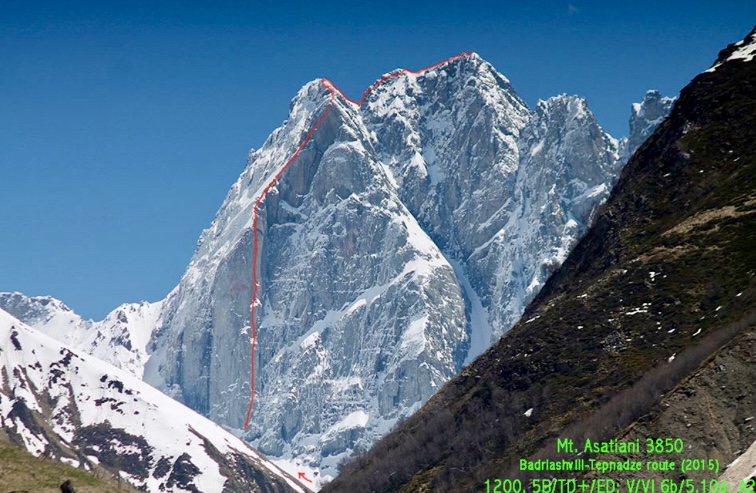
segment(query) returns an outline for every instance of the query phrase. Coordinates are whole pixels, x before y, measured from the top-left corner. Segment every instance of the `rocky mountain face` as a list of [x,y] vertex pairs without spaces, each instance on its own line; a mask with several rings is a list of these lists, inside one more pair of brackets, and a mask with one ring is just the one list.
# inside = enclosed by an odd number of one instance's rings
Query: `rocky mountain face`
[[253,214],[255,202],[327,110],[323,121],[258,207],[256,396],[251,425],[243,436],[267,454],[321,472],[320,480],[335,473],[337,463],[358,448],[365,448],[413,411],[513,325],[553,270],[558,267],[585,229],[596,206],[607,197],[622,164],[619,142],[603,132],[582,98],[558,95],[529,111],[507,80],[474,53],[418,73],[403,73],[376,86],[358,106],[317,81],[307,84],[292,101],[289,119],[249,156],[247,166],[231,190],[210,228],[202,234],[196,253],[179,285],[164,302],[159,323],[148,349],[150,355],[144,379],[219,423],[238,429],[243,426],[250,390],[250,302],[252,294]]
[[321,124],[258,207],[256,396],[251,425],[243,437],[293,471],[306,470],[321,483],[336,474],[336,465],[356,450],[364,449],[411,413],[511,327],[584,232],[597,206],[607,198],[625,158],[659,122],[670,101],[651,92],[633,111],[630,138],[617,141],[602,130],[583,99],[564,95],[541,101],[531,111],[517,95],[507,79],[473,53],[417,73],[394,74],[371,91],[359,106],[316,80],[304,86],[291,103],[289,118],[248,158],[246,168],[231,189],[211,226],[202,233],[194,256],[179,284],[161,303],[121,306],[102,322],[83,321],[60,303],[48,298],[27,298],[17,293],[0,295],[0,306],[41,331],[137,375],[188,406],[241,434],[250,393],[250,304],[252,296],[253,214],[254,204],[324,114]]
[[[576,444],[619,437],[674,436],[684,439],[685,457],[707,457],[728,464],[747,448],[743,460],[752,466],[738,468],[741,478],[753,473],[753,450],[756,434],[752,423],[755,383],[753,351],[756,330],[756,132],[756,29],[744,40],[723,50],[714,66],[694,79],[681,93],[670,114],[630,159],[606,203],[600,207],[590,228],[537,295],[514,328],[439,391],[420,410],[344,468],[338,478],[324,488],[325,492],[379,491],[384,492],[455,492],[484,490],[486,478],[533,478],[519,468],[520,459],[572,459],[572,455],[556,454],[556,438],[572,438]],[[540,471],[535,477],[575,477],[578,473]],[[680,469],[653,474],[678,481]],[[713,473],[701,470],[687,475],[697,481]],[[583,453],[582,458],[612,458]]]
[[653,92],[633,108],[630,138],[618,142],[601,129],[582,98],[563,95],[539,102],[531,112],[504,77],[474,53],[417,74],[405,73],[376,86],[358,106],[315,81],[305,86],[292,102],[289,118],[259,149],[250,153],[245,171],[234,184],[210,228],[202,233],[196,253],[178,287],[161,302],[123,305],[99,322],[84,320],[52,297],[29,298],[17,293],[0,293],[0,307],[42,332],[138,376],[217,422],[239,430],[243,425],[250,388],[250,304],[252,293],[253,209],[264,188],[282,168],[327,109],[326,117],[259,208],[256,405],[245,437],[263,451],[323,479],[335,474],[337,464],[356,450],[366,448],[413,411],[510,328],[583,233],[595,209],[608,195],[626,154],[656,126],[672,101]]
[[[85,470],[97,470],[121,479],[142,490],[189,493],[210,492],[305,492],[303,487],[243,441],[227,432],[221,427],[171,399],[132,375],[90,356],[72,349],[24,324],[0,309],[0,436],[22,446],[36,457],[48,457]],[[46,300],[36,299],[44,306]]]

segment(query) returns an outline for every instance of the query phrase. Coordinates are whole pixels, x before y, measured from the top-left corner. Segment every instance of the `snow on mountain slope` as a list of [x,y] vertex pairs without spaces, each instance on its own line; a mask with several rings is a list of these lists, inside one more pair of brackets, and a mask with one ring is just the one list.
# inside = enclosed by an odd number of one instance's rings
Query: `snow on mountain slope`
[[163,302],[150,303],[144,302],[123,304],[111,312],[101,321],[85,320],[60,301],[49,296],[35,297],[28,297],[20,293],[0,293],[0,308],[6,311],[33,328],[71,347],[75,348],[113,365],[141,378],[147,358],[147,345],[153,331],[157,325]]
[[496,218],[499,229],[489,229],[491,237],[471,251],[463,258],[469,270],[479,281],[481,297],[491,310],[494,342],[519,319],[526,306],[535,296],[553,271],[562,263],[573,246],[586,229],[595,207],[608,197],[620,166],[616,140],[601,130],[584,99],[563,95],[539,102],[528,124],[521,130],[518,141],[520,164],[511,189]]
[[485,344],[472,346],[466,358],[467,363],[511,327],[553,269],[559,265],[583,231],[593,207],[607,197],[621,162],[618,155],[618,143],[601,129],[582,98],[561,96],[540,103],[532,113],[515,93],[508,80],[476,54],[421,75],[408,74],[391,80],[371,92],[361,110],[381,160],[385,162],[395,180],[402,200],[446,256],[459,264],[474,292],[468,290],[468,313],[472,313],[477,298],[486,314],[469,321],[469,331],[477,341],[485,333]]
[[[513,325],[554,269],[558,267],[587,226],[595,209],[608,195],[628,152],[659,123],[670,102],[650,93],[631,116],[632,138],[618,142],[602,130],[581,97],[561,95],[541,102],[531,111],[515,92],[508,80],[474,53],[416,73],[399,73],[374,87],[360,106],[336,94],[327,116],[258,208],[256,396],[251,424],[244,437],[290,470],[310,470],[319,484],[335,474],[338,462],[356,450],[367,447],[420,405]],[[202,233],[197,250],[178,286],[160,303],[133,313],[122,324],[117,313],[109,315],[101,338],[91,339],[99,331],[87,326],[75,340],[77,346],[141,375],[151,384],[217,422],[242,432],[250,391],[250,303],[252,295],[253,221],[255,204],[267,185],[282,169],[332,102],[332,94],[317,80],[306,84],[291,102],[289,117],[258,150],[250,151],[245,168],[208,229]],[[125,331],[138,354],[115,356],[123,345],[118,339]],[[155,323],[146,351],[150,358],[144,363],[145,326]],[[62,334],[41,324],[46,333]]]
[[214,423],[173,400],[131,375],[94,358],[71,349],[20,322],[5,311],[0,310],[0,423],[12,441],[22,444],[35,456],[45,455],[87,469],[99,466],[148,491],[210,493],[251,491],[304,492],[304,488],[244,442]]
[[727,53],[725,57],[720,56],[718,61],[714,63],[712,67],[704,72],[712,72],[724,64],[731,61],[748,62],[752,61],[756,55],[756,30],[752,30],[744,39],[732,44],[722,51]]

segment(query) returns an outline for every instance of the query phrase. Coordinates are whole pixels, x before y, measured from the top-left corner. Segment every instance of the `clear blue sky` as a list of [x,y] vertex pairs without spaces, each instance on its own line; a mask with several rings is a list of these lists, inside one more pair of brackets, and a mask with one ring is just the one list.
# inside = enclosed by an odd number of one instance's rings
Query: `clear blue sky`
[[290,99],[304,83],[318,77],[329,77],[353,99],[383,73],[398,67],[418,69],[463,51],[476,51],[510,79],[527,104],[564,92],[585,96],[604,128],[617,137],[625,135],[630,103],[639,100],[649,87],[674,95],[695,75],[708,67],[722,47],[743,37],[756,22],[756,1],[651,2],[563,1],[422,2],[398,1],[332,3],[327,1],[215,2],[45,2],[1,0],[0,13],[0,291],[15,290],[31,295],[52,294],[86,317],[100,318],[121,302],[160,299],[176,285],[193,252],[201,230],[209,225],[228,189],[243,168],[248,149],[260,146],[268,134],[285,119]]

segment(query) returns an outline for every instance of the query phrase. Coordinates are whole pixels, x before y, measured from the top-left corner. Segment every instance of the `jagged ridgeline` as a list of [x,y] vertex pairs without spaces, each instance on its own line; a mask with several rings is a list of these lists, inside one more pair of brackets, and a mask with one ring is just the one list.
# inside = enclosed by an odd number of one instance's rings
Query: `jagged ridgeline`
[[[443,388],[415,414],[347,466],[323,492],[457,492],[484,491],[486,479],[518,477],[520,459],[549,459],[558,436],[607,440],[621,436],[631,441],[643,436],[680,437],[685,441],[685,457],[700,455],[728,464],[756,440],[756,430],[749,424],[756,402],[756,365],[753,357],[756,334],[756,63],[756,32],[722,51],[714,66],[685,86],[669,116],[629,160],[607,203],[600,210],[593,225],[526,310],[521,321],[504,337]],[[657,475],[678,479],[679,470]]]

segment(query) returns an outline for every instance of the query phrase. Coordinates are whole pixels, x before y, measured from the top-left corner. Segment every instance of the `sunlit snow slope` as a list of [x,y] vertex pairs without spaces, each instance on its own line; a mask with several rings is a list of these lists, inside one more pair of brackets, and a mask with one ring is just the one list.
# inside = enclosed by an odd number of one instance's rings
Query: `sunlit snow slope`
[[248,445],[219,426],[166,396],[135,377],[95,358],[71,349],[20,322],[0,309],[0,425],[12,441],[21,444],[35,456],[45,455],[85,469],[100,467],[147,491],[210,493],[251,491],[284,492],[305,491],[300,485]]

